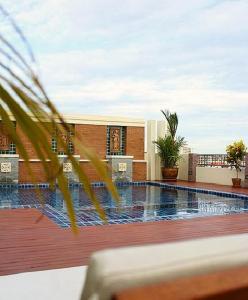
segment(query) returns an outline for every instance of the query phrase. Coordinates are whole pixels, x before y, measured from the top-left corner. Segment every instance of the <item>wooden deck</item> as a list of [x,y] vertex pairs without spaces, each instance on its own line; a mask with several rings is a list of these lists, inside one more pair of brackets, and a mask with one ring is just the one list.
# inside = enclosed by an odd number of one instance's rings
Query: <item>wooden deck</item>
[[215,190],[228,192],[235,193],[245,194],[248,195],[248,188],[233,188],[232,186],[222,185],[210,183],[191,182],[188,181],[179,180],[176,182],[170,182],[170,184],[174,184],[184,186],[195,188],[203,188],[211,190]]
[[[155,222],[118,225],[109,225],[101,226],[81,227],[78,234],[74,235],[70,229],[63,229],[44,216],[41,220],[37,221],[41,214],[35,209],[15,209],[13,210],[4,210],[0,211],[0,275],[14,274],[15,273],[58,268],[86,265],[92,252],[106,248],[133,245],[140,245],[152,243],[159,243],[179,240],[222,235],[242,233],[248,233],[248,214],[217,216],[188,220]],[[223,186],[221,190],[226,190]],[[248,194],[248,190],[244,191]]]

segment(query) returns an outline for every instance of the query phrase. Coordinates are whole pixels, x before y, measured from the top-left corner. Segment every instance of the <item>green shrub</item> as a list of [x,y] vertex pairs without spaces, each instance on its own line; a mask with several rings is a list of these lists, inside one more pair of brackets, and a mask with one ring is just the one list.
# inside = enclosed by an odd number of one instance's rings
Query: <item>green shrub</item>
[[244,160],[246,153],[247,149],[242,139],[238,141],[236,141],[226,147],[227,158],[227,162],[231,165],[231,167],[235,168],[237,173],[237,177],[238,179],[238,174],[241,170],[242,161]]
[[184,137],[176,137],[176,135],[178,124],[178,118],[176,113],[171,113],[167,110],[163,111],[161,111],[165,117],[168,124],[168,129],[169,133],[167,136],[163,137],[159,137],[157,141],[154,141],[157,147],[159,156],[160,156],[162,166],[168,168],[173,168],[177,166],[178,162],[181,157],[180,152],[181,148],[186,144]]

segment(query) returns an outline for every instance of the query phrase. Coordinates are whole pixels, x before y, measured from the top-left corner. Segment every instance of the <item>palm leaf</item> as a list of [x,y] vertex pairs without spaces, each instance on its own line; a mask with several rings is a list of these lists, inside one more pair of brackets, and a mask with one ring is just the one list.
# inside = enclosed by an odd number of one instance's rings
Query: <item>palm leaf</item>
[[176,113],[170,113],[170,111],[168,110],[161,110],[161,111],[165,117],[168,124],[169,133],[172,137],[173,139],[175,138],[178,126],[178,117]]
[[175,167],[180,159],[181,159],[180,150],[184,145],[186,145],[185,139],[182,137],[176,137],[176,134],[178,126],[178,118],[176,113],[172,113],[171,114],[169,110],[161,110],[166,120],[168,125],[169,135],[168,135],[164,137],[160,137],[153,143],[157,146],[159,157],[160,155],[162,165],[167,168],[171,168]]
[[[11,60],[11,68],[0,60],[0,115],[2,120],[6,125],[8,134],[17,147],[20,154],[23,158],[33,181],[37,181],[29,162],[30,158],[20,138],[17,134],[13,125],[10,115],[12,115],[23,133],[28,138],[41,162],[48,182],[53,186],[56,181],[66,203],[68,214],[73,230],[76,231],[76,218],[67,179],[63,173],[62,165],[57,156],[51,149],[48,137],[52,137],[54,130],[58,132],[57,141],[61,146],[68,159],[71,163],[88,196],[92,201],[101,218],[106,222],[106,215],[97,198],[92,187],[89,179],[80,164],[69,151],[67,146],[61,137],[62,132],[69,130],[69,126],[49,98],[38,76],[32,67],[35,63],[35,58],[31,48],[21,30],[0,4],[0,11],[8,20],[12,28],[16,32],[27,51],[27,57],[24,56],[7,38],[0,34],[0,55],[6,59]],[[116,188],[109,176],[106,164],[99,159],[96,154],[91,151],[84,146],[76,133],[74,142],[78,143],[83,154],[92,164],[101,178],[105,183],[113,198],[118,202],[119,198]],[[50,160],[50,168],[47,161]]]

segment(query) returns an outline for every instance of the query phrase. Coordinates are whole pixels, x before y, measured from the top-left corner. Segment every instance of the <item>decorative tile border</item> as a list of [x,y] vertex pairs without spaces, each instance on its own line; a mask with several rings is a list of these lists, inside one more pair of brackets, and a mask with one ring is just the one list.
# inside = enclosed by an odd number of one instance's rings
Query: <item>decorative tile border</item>
[[1,161],[0,166],[1,173],[11,173],[11,162],[2,162]]
[[[117,182],[114,184],[118,187],[127,186],[155,186],[163,188],[167,188],[173,190],[182,190],[199,193],[215,195],[224,197],[233,198],[237,198],[241,199],[248,200],[248,195],[242,194],[243,193],[224,192],[217,190],[199,188],[195,188],[183,186],[179,185],[153,181],[138,181],[136,182]],[[12,188],[27,189],[33,189],[36,187],[42,189],[47,189],[50,187],[49,183],[28,184],[24,183],[19,184],[9,183],[0,183],[0,189]],[[92,187],[104,187],[107,185],[103,182],[93,182],[91,183]],[[82,187],[84,186],[80,183],[71,183],[70,182],[69,187]]]
[[237,198],[245,200],[248,200],[248,195],[242,194],[240,193],[224,192],[216,190],[209,189],[195,188],[188,187],[177,185],[167,184],[169,183],[154,182],[150,181],[152,182],[147,182],[147,185],[162,187],[174,190],[182,190],[194,192],[199,193],[209,194],[214,195],[231,198]]
[[[42,188],[46,189],[50,187],[49,183],[39,183],[35,184],[29,183],[21,183],[17,184],[13,183],[8,184],[4,183],[0,183],[0,189],[3,188],[10,188],[29,189],[33,189],[36,187],[43,189]],[[144,181],[140,182],[116,182],[115,185],[118,186],[131,186],[129,185],[138,186],[144,186],[148,185],[148,182]],[[90,184],[93,187],[104,187],[107,185],[103,182],[94,182]],[[69,183],[69,187],[81,187],[84,186],[80,183]]]
[[[17,184],[16,187],[20,189],[32,189],[36,188],[45,189],[49,188],[51,186],[47,183],[43,183],[33,184],[26,184],[22,183],[24,184]],[[0,184],[0,188],[2,187]]]

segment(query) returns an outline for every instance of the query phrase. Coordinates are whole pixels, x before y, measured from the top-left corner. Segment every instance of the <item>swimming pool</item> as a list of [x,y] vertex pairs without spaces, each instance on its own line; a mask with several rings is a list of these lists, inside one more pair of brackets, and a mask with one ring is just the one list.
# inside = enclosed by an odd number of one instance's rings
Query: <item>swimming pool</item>
[[[248,211],[248,196],[244,195],[182,187],[168,184],[152,182],[142,182],[131,185],[129,184],[121,184],[118,188],[121,199],[120,208],[118,208],[106,189],[102,184],[97,184],[94,188],[98,198],[106,212],[109,224],[121,224],[139,222],[170,220],[186,219],[190,218],[217,215],[243,213]],[[3,209],[9,208],[13,209],[18,208],[36,208],[41,210],[41,206],[38,201],[35,191],[30,185],[25,186],[19,185],[19,187],[0,188],[0,208]],[[96,211],[87,197],[83,189],[79,186],[72,186],[71,191],[77,218],[77,222],[79,226],[84,226],[99,225],[103,224]],[[53,191],[43,186],[42,191],[45,201],[45,205],[43,211],[46,216],[62,227],[70,227],[70,222],[67,216],[65,203],[59,190]]]

